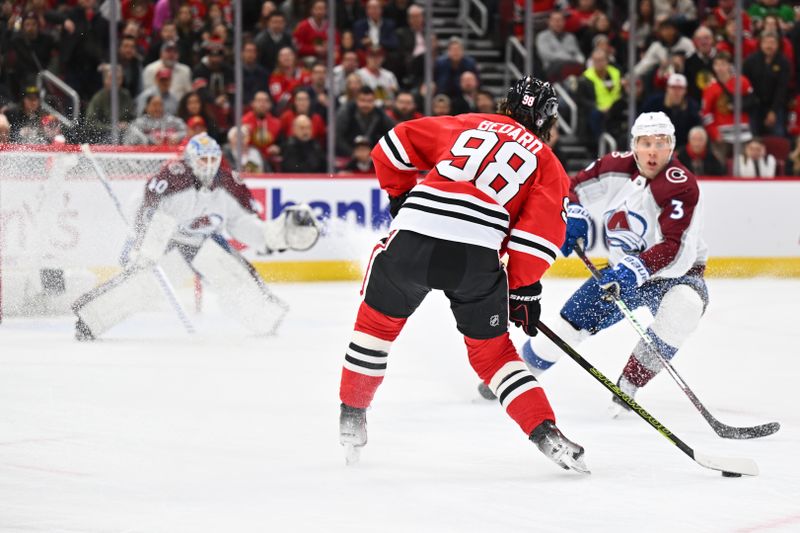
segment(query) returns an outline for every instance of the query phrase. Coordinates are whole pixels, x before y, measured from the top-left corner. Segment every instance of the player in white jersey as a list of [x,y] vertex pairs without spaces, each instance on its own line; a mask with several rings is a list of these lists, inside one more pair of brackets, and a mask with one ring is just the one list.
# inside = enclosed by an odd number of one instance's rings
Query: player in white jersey
[[318,224],[308,206],[290,206],[274,220],[262,221],[256,213],[250,191],[234,172],[222,164],[222,154],[217,141],[203,133],[190,138],[182,159],[168,162],[147,184],[144,199],[137,215],[133,245],[124,261],[125,271],[80,297],[72,307],[77,316],[76,339],[92,340],[131,314],[151,307],[153,298],[159,298],[159,273],[153,270],[167,255],[180,256],[217,294],[228,315],[239,319],[246,327],[260,334],[273,333],[288,308],[282,302],[270,294],[254,267],[241,255],[230,247],[222,235],[223,231],[261,253],[291,249],[306,250],[315,244],[319,235]]
[[[631,152],[609,154],[595,161],[571,180],[567,235],[561,251],[567,257],[580,239],[587,244],[592,223],[589,211],[602,219],[602,234],[609,249],[609,265],[602,270],[600,283],[591,278],[583,284],[564,305],[554,331],[573,346],[621,320],[623,315],[605,292],[611,290],[631,309],[647,306],[655,317],[647,332],[668,361],[696,328],[708,302],[708,293],[704,278],[707,249],[702,237],[702,201],[696,178],[673,155],[675,144],[674,126],[664,113],[642,113],[636,120],[631,131]],[[661,363],[640,340],[635,347],[617,382],[622,391],[632,397],[662,369]],[[522,356],[535,375],[539,375],[553,365],[562,354],[556,346],[546,341],[530,339],[523,345]],[[616,400],[616,405],[627,406]]]

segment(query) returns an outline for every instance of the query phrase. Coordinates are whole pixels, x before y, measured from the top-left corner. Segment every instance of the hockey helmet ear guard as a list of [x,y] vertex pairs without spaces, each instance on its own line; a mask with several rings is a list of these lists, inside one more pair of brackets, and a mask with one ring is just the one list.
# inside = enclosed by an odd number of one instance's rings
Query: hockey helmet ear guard
[[222,153],[218,143],[206,133],[201,133],[192,137],[185,147],[184,156],[186,163],[191,169],[203,186],[210,187],[215,178],[221,163]]
[[506,114],[523,125],[544,141],[548,141],[550,129],[557,119],[558,113],[558,99],[554,89],[549,83],[530,76],[519,79],[509,88],[505,101],[500,104],[500,112]]

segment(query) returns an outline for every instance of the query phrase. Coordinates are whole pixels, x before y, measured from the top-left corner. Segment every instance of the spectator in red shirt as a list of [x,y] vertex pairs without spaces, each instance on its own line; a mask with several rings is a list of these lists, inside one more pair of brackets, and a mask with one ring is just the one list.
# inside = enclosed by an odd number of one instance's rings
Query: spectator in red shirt
[[309,92],[303,88],[299,88],[294,91],[292,103],[279,117],[281,128],[280,132],[283,137],[289,137],[291,134],[292,126],[295,118],[299,115],[305,115],[310,118],[312,127],[312,138],[319,142],[321,147],[325,145],[326,133],[326,127],[323,118],[318,114],[313,112],[311,108],[311,102]]
[[704,126],[712,141],[712,145],[720,160],[727,160],[730,145],[734,140],[734,119],[733,100],[737,77],[738,78],[742,96],[742,109],[740,127],[740,139],[747,142],[752,136],[749,127],[749,117],[747,110],[752,107],[754,96],[750,82],[744,75],[734,76],[730,55],[724,52],[719,52],[715,57],[712,64],[715,80],[704,90],[703,95],[701,114]]
[[297,87],[310,84],[311,79],[309,71],[297,65],[296,56],[295,52],[289,47],[285,47],[279,51],[277,59],[277,65],[275,71],[270,75],[269,82],[270,95],[275,103],[276,111],[281,112],[288,107],[291,102],[292,92]]
[[[329,22],[327,18],[327,2],[324,0],[317,0],[312,3],[310,11],[310,16],[299,23],[293,32],[293,36],[298,54],[301,59],[311,58],[311,60],[325,60],[327,56],[327,48]],[[338,32],[335,38],[338,46]]]
[[577,6],[568,8],[566,11],[565,32],[576,34],[579,40],[585,31],[594,24],[594,18],[602,12],[597,9],[595,0],[578,0]]
[[280,154],[280,149],[277,143],[280,133],[280,121],[271,114],[272,103],[268,94],[263,91],[258,91],[251,102],[251,110],[242,117],[242,124],[248,127],[250,134],[250,145],[259,150],[265,160],[275,161],[275,157]]

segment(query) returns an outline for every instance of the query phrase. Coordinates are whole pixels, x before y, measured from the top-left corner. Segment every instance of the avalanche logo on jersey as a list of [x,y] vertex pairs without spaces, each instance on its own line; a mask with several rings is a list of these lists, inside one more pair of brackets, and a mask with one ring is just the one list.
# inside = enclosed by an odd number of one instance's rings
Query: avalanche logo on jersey
[[640,215],[631,211],[619,210],[617,211],[609,211],[604,214],[604,224],[605,238],[607,245],[610,249],[614,247],[619,248],[626,254],[637,254],[644,251],[648,246],[644,238],[647,230],[647,224],[645,219]]
[[212,212],[211,214],[203,215],[196,218],[190,223],[180,228],[183,233],[190,234],[210,235],[219,231],[223,224],[224,218],[220,215]]

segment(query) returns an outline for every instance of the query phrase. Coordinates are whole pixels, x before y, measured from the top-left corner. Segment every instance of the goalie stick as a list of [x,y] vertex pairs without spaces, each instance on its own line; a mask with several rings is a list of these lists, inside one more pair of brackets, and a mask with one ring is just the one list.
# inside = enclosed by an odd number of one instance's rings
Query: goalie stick
[[[750,427],[737,427],[726,425],[714,417],[697,397],[669,361],[663,356],[645,328],[640,324],[626,304],[615,294],[607,292],[621,312],[634,328],[643,341],[648,350],[656,357],[713,429],[719,437],[734,439],[747,439],[758,438],[770,435],[778,431],[781,425],[777,422],[773,422]],[[586,255],[580,240],[574,247],[575,251],[590,272],[593,278],[599,282],[601,276],[597,268]]]
[[[195,329],[189,318],[180,303],[173,287],[166,275],[161,266],[155,265],[152,270],[164,295],[173,308],[187,333],[191,334],[195,334]],[[88,144],[82,144],[81,149],[88,159],[97,174],[98,179],[105,189],[108,195],[112,201],[120,217],[127,227],[132,228],[122,208],[121,203],[111,187],[105,172],[99,164],[94,154],[91,150]]]
[[757,476],[759,472],[757,464],[750,458],[733,458],[713,456],[697,452],[685,443],[635,401],[592,365],[568,344],[540,321],[537,326],[540,331],[598,381],[616,396],[622,400],[636,413],[647,422],[668,440],[698,464],[706,468],[722,472],[726,477],[737,477],[741,475]]

